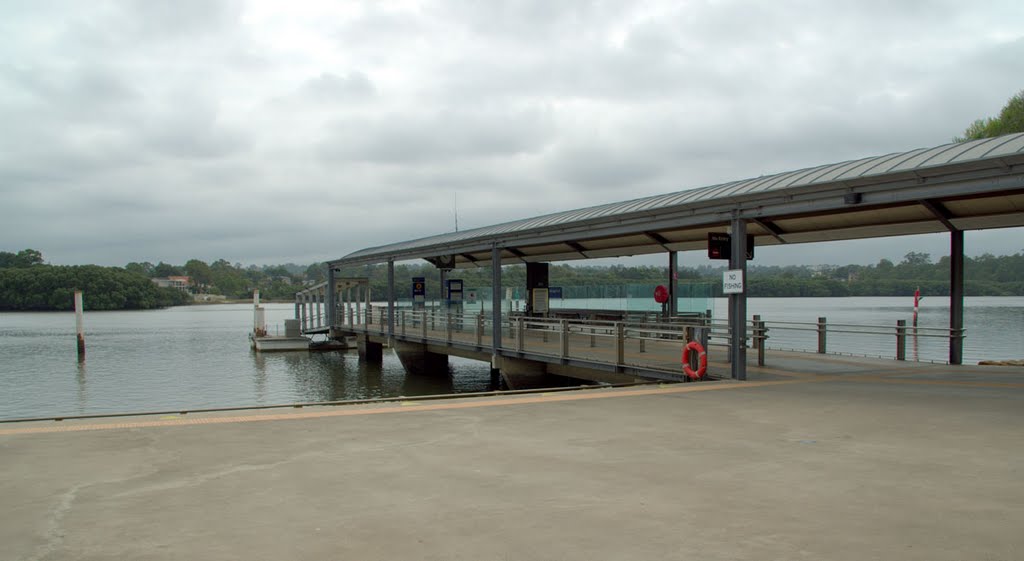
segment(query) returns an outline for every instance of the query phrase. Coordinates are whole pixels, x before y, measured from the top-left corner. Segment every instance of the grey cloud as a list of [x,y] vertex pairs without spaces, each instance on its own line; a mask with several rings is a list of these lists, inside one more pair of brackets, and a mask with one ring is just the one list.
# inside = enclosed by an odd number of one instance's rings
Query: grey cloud
[[303,98],[317,102],[341,102],[366,99],[373,97],[376,93],[376,88],[365,72],[353,71],[344,76],[331,73],[324,73],[317,77],[307,80],[300,90],[300,94]]
[[441,160],[457,161],[465,158],[510,156],[543,150],[553,131],[550,119],[544,110],[511,110],[447,109],[431,112],[424,109],[418,112],[394,113],[374,119],[353,117],[335,122],[319,145],[324,160],[366,161],[384,164],[417,163]]
[[[191,257],[249,262],[298,261],[335,257],[358,248],[452,230],[457,192],[461,228],[945,142],[974,119],[993,114],[1020,86],[1024,46],[1018,26],[1024,3],[988,3],[783,0],[779,2],[426,2],[409,9],[397,4],[371,2],[343,7],[336,17],[311,19],[312,5],[287,6],[288,18],[278,26],[265,12],[275,6],[199,1],[183,4],[54,2],[0,7],[0,123],[0,237],[14,249],[37,247],[54,262],[184,261]],[[864,249],[877,262],[877,245]]]

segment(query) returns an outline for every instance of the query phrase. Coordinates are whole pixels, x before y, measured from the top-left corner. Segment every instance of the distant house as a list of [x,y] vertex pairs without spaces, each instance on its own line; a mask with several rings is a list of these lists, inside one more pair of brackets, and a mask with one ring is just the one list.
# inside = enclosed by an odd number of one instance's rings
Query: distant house
[[165,278],[152,278],[151,280],[158,286],[164,288],[175,288],[184,292],[191,292],[192,283],[190,277],[186,276],[170,276]]

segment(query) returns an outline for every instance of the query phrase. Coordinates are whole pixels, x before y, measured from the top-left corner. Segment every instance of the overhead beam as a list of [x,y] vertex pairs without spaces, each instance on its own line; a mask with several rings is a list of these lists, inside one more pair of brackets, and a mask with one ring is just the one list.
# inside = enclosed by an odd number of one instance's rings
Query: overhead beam
[[669,240],[668,240],[659,234],[655,232],[646,231],[648,232],[643,232],[644,236],[653,241],[667,251],[671,251],[668,247]]
[[756,218],[749,221],[753,223],[766,231],[779,242],[786,245],[789,242],[783,237],[785,233],[778,225],[771,221],[766,219],[756,219]]
[[513,247],[507,247],[503,250],[507,251],[524,263],[528,262],[525,260],[526,255],[523,252]]
[[940,202],[936,200],[923,199],[918,202],[925,208],[940,222],[951,232],[957,232],[961,230],[952,223],[952,215],[946,207]]
[[584,257],[587,257],[586,253],[586,248],[577,242],[573,241],[566,241],[565,244],[566,245]]
[[480,266],[479,261],[478,259],[467,253],[460,253],[459,255],[461,256],[474,265],[478,267]]

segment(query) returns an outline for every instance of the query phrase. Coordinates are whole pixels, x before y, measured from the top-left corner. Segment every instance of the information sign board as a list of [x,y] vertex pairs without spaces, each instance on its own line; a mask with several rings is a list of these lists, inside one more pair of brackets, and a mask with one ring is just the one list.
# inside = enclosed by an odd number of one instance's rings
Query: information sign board
[[744,285],[743,270],[728,270],[723,272],[723,294],[738,294],[744,292]]

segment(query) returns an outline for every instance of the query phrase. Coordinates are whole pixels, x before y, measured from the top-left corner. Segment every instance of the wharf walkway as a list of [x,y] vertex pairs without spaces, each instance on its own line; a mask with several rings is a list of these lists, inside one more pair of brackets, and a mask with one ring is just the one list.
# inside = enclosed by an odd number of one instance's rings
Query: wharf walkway
[[754,380],[713,382],[294,409],[1,424],[0,429],[0,538],[6,559],[251,559],[618,560],[653,559],[1018,560],[1024,550],[1024,489],[1019,480],[1024,457],[1024,368],[951,366],[806,356],[781,356],[771,369],[749,368]]
[[[658,321],[637,316],[626,321],[609,321],[582,319],[534,318],[502,314],[500,353],[503,361],[514,360],[530,365],[538,365],[549,373],[612,383],[630,382],[645,379],[685,381],[682,369],[682,349],[689,335],[705,343],[708,357],[708,377],[716,379],[728,378],[730,374],[729,353],[730,330],[728,322],[697,318],[676,318],[672,321]],[[376,345],[397,343],[399,355],[411,347],[437,355],[453,355],[484,361],[493,360],[493,325],[490,313],[460,314],[429,310],[396,309],[392,339],[388,335],[387,308],[378,306],[359,310],[341,305],[333,328],[326,323],[326,314],[302,314],[305,333],[333,333],[337,336],[357,336]],[[746,322],[746,336],[750,349],[747,359],[750,366],[766,366],[750,373],[751,379],[762,379],[774,366],[791,367],[807,362],[810,369],[843,362],[840,357],[822,361],[822,355],[767,349],[772,333],[770,324],[756,319]],[[908,329],[859,326],[857,333],[873,332],[880,337],[891,337],[893,349],[898,352],[900,332],[906,347]],[[913,337],[948,337],[948,331],[935,329],[915,329]],[[823,330],[819,335],[820,350],[824,351],[826,334]]]

